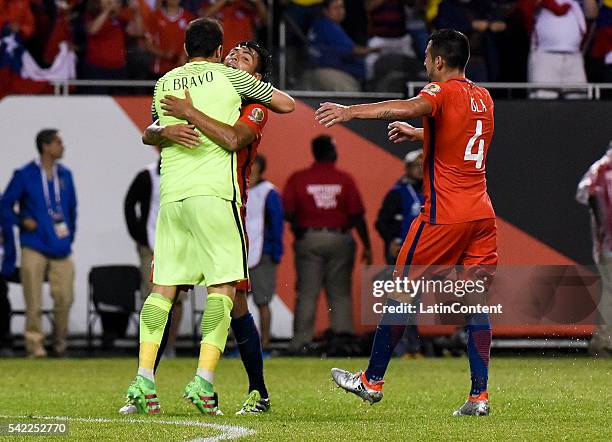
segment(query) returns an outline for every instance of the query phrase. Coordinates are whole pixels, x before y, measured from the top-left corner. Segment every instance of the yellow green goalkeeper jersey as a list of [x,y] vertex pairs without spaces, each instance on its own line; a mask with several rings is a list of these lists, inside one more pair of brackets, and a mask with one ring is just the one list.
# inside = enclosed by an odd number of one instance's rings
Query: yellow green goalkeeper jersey
[[[195,107],[213,119],[232,125],[239,119],[242,98],[266,104],[270,103],[273,91],[272,84],[257,81],[254,77],[243,71],[227,67],[219,63],[201,61],[188,63],[169,72],[159,79],[155,87],[152,108],[153,120],[159,119],[161,126],[186,122],[163,114],[160,102],[166,94],[184,98],[184,90],[188,89]],[[202,144],[196,148],[189,149],[176,144],[164,148],[161,155],[160,204],[182,200],[195,196],[216,196],[224,199],[241,203],[236,167],[236,154],[226,150],[202,134]]]

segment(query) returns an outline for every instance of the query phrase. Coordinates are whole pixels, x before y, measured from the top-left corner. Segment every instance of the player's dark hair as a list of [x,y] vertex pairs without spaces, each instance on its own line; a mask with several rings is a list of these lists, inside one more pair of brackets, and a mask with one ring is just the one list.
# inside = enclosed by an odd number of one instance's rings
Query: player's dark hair
[[312,150],[314,158],[318,162],[334,162],[337,158],[337,154],[335,146],[333,140],[330,136],[326,135],[320,135],[312,140]]
[[470,48],[469,41],[465,34],[452,29],[443,29],[433,32],[429,39],[431,43],[431,56],[433,60],[438,56],[442,57],[450,68],[456,68],[465,69],[470,56]]
[[186,30],[185,37],[185,48],[189,58],[201,57],[206,58],[213,56],[215,51],[223,42],[223,29],[219,21],[211,18],[199,18],[190,22]]
[[259,154],[255,156],[254,163],[258,164],[260,171],[260,175],[263,174],[266,169],[267,163],[267,162],[264,156],[260,154]]
[[47,128],[40,130],[36,136],[36,146],[39,154],[42,154],[42,149],[44,144],[48,144],[52,142],[56,136],[59,131],[58,129]]
[[257,53],[259,58],[258,65],[256,69],[257,73],[261,74],[262,78],[262,81],[266,82],[270,81],[272,66],[272,57],[269,51],[262,45],[258,42],[254,40],[247,41],[243,41],[236,46],[241,47],[245,47],[251,49]]

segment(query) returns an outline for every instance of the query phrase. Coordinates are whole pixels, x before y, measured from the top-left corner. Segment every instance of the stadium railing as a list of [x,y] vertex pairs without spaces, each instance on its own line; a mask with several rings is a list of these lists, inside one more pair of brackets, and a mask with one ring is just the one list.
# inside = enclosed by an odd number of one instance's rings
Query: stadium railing
[[[547,89],[572,90],[572,92],[584,92],[588,100],[601,100],[603,91],[612,90],[612,83],[592,83],[572,84],[550,83],[519,83],[509,82],[493,83],[478,83],[487,89],[506,91],[506,98],[513,99],[513,93],[518,91],[527,92],[532,90]],[[89,88],[102,87],[115,89],[115,94],[125,88],[126,94],[130,94],[130,89],[139,88],[150,88],[151,93],[156,82],[149,80],[60,80],[52,82],[54,94],[66,96],[74,93],[73,88]],[[420,81],[406,82],[406,94],[379,92],[348,92],[326,91],[312,91],[290,90],[289,93],[298,98],[322,98],[326,97],[343,98],[386,99],[412,97],[427,83]]]
[[[601,100],[601,96],[602,90],[612,90],[612,83],[572,83],[568,84],[560,83],[531,83],[509,82],[484,82],[477,85],[493,90],[504,90],[508,92],[508,98],[512,98],[511,94],[513,90],[520,90],[527,91],[544,89],[545,90],[570,90],[573,92],[586,92],[588,100]],[[407,95],[410,97],[414,96],[417,91],[427,83],[423,82],[407,82]]]

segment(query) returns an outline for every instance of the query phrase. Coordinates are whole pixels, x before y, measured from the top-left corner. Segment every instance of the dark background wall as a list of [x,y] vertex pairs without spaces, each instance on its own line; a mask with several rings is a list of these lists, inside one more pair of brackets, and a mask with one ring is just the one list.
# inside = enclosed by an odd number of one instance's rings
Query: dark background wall
[[[579,263],[592,263],[589,219],[587,209],[576,203],[574,197],[579,180],[593,162],[603,155],[612,137],[612,102],[598,101],[533,101],[525,100],[509,101],[497,100],[495,110],[495,136],[487,159],[487,173],[490,193],[498,215]],[[354,121],[346,126],[396,156],[401,157],[408,151],[417,147],[416,143],[394,145],[386,139],[386,121]],[[316,108],[321,100],[305,99],[311,107]],[[358,100],[337,100],[345,104],[353,104]],[[420,121],[412,121],[416,125],[421,126]]]

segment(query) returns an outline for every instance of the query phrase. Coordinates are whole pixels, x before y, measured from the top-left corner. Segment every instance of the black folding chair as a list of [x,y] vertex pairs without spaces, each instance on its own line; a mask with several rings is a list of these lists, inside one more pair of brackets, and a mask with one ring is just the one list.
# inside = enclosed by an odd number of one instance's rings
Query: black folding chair
[[[54,321],[53,310],[51,309],[41,309],[41,313],[42,317],[46,318],[53,329],[55,325]],[[7,277],[6,280],[8,282],[21,285],[20,270],[18,266],[13,273],[13,274]],[[25,307],[22,309],[13,309],[11,312],[11,316],[26,316],[26,311]],[[48,274],[46,273],[44,278],[43,283],[44,284],[49,282],[48,278]]]
[[[111,265],[105,266],[92,267],[89,274],[89,291],[87,313],[87,342],[89,351],[93,351],[93,327],[97,318],[101,319],[104,334],[104,340],[112,340],[116,337],[124,337],[130,318],[138,325],[136,314],[136,295],[140,291],[141,275],[138,267],[131,265]],[[116,333],[107,333],[110,329],[115,329]]]

